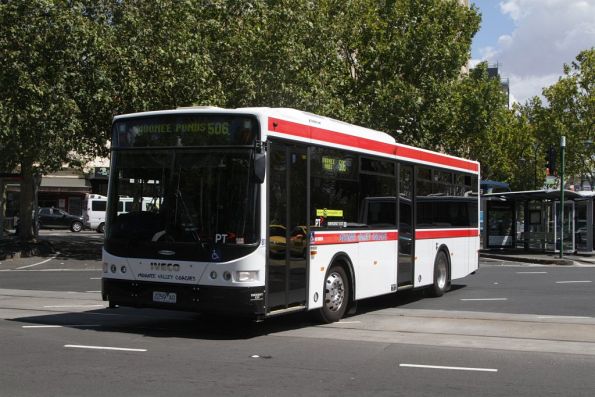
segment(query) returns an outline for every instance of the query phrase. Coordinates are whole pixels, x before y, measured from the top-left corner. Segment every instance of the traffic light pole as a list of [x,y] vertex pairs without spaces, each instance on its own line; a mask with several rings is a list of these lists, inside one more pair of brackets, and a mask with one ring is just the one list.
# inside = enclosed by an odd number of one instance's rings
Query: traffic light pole
[[560,258],[564,257],[563,256],[564,230],[564,173],[565,153],[566,141],[565,136],[561,136],[560,145],[561,150],[560,175]]

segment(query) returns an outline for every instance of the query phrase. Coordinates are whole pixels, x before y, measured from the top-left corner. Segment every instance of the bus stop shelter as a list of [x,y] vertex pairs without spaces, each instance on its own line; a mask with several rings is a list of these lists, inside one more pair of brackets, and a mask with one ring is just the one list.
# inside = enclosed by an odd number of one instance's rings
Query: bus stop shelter
[[595,225],[594,218],[595,210],[594,206],[595,192],[585,192],[565,191],[563,225],[560,225],[560,190],[540,190],[538,191],[506,192],[482,195],[482,207],[484,223],[482,229],[482,241],[484,249],[514,249],[538,252],[559,252],[562,236],[564,252],[595,255]]

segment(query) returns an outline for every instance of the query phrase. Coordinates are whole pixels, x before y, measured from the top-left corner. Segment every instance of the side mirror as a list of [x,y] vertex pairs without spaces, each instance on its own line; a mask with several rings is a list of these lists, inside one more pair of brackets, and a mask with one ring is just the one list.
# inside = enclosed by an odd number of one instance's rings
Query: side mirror
[[264,181],[266,170],[266,157],[265,153],[260,153],[256,152],[254,155],[254,166],[253,170],[255,179],[258,183],[262,184]]

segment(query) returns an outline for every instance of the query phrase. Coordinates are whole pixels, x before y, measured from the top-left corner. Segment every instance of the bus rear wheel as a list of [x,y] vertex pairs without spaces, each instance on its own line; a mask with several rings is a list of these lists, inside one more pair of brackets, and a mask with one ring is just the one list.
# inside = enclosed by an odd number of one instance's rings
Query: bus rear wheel
[[450,285],[449,282],[449,270],[448,259],[444,251],[440,251],[437,255],[435,260],[434,269],[434,282],[432,288],[432,295],[435,297],[439,297],[443,295],[448,291]]
[[346,310],[349,300],[350,293],[348,279],[344,269],[340,266],[334,265],[328,271],[324,281],[323,291],[323,306],[318,310],[317,315],[318,319],[324,323],[330,323],[338,321],[342,318]]

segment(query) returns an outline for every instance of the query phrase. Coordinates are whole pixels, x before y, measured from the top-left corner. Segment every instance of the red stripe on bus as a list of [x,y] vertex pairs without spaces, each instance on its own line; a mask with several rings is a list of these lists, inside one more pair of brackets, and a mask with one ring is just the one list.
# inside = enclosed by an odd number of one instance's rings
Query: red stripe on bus
[[393,155],[395,154],[395,145],[387,143],[375,141],[369,139],[323,129],[315,127],[311,127],[311,138],[322,141],[363,149]]
[[479,168],[478,164],[467,160],[455,158],[436,153],[428,152],[414,148],[382,142],[329,130],[274,118],[269,118],[268,123],[269,131],[276,132],[303,138],[308,138],[335,144],[338,144],[385,154],[394,155],[408,159],[421,161],[477,172]]
[[431,153],[408,147],[397,146],[396,153],[397,156],[428,162],[444,165],[476,172],[478,171],[478,164],[463,160],[446,156],[436,153]]
[[311,240],[311,245],[347,244],[365,242],[371,242],[394,241],[398,240],[398,232],[394,231],[388,232],[355,232],[333,233],[322,233],[314,231]]
[[415,239],[428,239],[445,238],[468,237],[474,237],[479,236],[479,229],[455,229],[453,230],[416,230],[415,235]]
[[308,126],[279,119],[269,118],[268,123],[268,127],[269,131],[279,132],[299,137],[306,138],[310,138],[310,132]]

